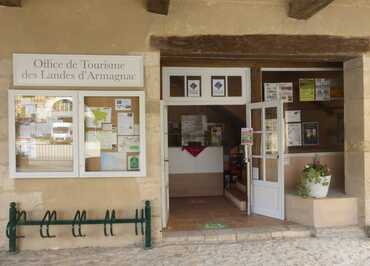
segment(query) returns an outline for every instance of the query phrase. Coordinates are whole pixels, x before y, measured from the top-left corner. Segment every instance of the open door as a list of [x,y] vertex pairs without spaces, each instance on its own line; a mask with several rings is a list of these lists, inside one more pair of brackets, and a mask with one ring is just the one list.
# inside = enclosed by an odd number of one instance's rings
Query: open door
[[168,106],[164,105],[163,101],[161,101],[160,109],[161,123],[160,125],[161,127],[160,131],[161,135],[161,190],[162,200],[161,198],[162,206],[162,228],[166,228],[169,216],[169,171],[168,148]]
[[252,103],[248,108],[248,126],[253,128],[253,145],[250,150],[249,155],[250,168],[251,200],[251,209],[253,213],[284,220],[284,139],[283,106],[282,102],[261,102],[259,103]]

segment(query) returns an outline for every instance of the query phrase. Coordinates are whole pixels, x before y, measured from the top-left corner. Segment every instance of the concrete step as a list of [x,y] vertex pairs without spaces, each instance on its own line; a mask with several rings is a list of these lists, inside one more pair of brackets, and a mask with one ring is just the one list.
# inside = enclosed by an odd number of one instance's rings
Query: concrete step
[[236,207],[242,211],[246,211],[246,194],[242,192],[236,188],[234,187],[232,187],[228,189],[225,189],[224,194],[227,199],[233,203]]
[[283,239],[292,238],[304,238],[312,236],[312,230],[308,227],[297,225],[282,225],[280,226],[252,227],[248,228],[236,228],[212,230],[175,231],[165,232],[164,231],[162,243],[164,244],[172,243],[196,243],[219,242],[232,242],[250,240],[248,241],[261,240]]
[[359,226],[346,226],[344,227],[335,227],[321,228],[317,228],[313,230],[313,236],[318,237],[334,237],[349,238],[353,237],[356,238],[367,237],[365,230],[365,229]]

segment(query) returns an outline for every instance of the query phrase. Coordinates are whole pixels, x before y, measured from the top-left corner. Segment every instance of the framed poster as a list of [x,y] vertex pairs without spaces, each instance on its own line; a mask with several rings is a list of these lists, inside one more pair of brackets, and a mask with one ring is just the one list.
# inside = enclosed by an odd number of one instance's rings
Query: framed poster
[[187,77],[187,96],[190,97],[201,97],[201,77],[197,77],[191,76],[193,77],[188,76],[190,77]]
[[316,101],[330,101],[330,97],[331,83],[329,79],[315,79],[316,93]]
[[287,124],[287,145],[288,147],[301,146],[302,144],[302,138],[301,123],[289,123],[291,124]]
[[226,95],[225,88],[226,80],[224,76],[220,76],[216,77],[214,75],[211,79],[212,96],[215,97],[225,97]]
[[319,143],[319,123],[317,122],[304,122],[306,123],[302,123],[302,131],[303,145],[318,145]]
[[313,79],[299,79],[299,99],[301,102],[314,101],[315,101],[315,80]]

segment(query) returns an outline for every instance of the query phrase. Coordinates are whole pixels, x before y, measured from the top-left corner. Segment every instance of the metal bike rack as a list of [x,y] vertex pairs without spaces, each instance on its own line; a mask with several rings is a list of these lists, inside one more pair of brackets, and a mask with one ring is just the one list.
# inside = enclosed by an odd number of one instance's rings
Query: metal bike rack
[[[42,220],[27,220],[27,213],[23,210],[18,210],[15,202],[10,202],[9,213],[9,221],[6,230],[6,235],[9,240],[9,252],[16,253],[17,249],[17,239],[26,237],[17,235],[17,227],[22,226],[39,226],[39,228],[41,238],[55,238],[56,236],[50,234],[50,225],[72,225],[72,236],[76,238],[81,237],[86,237],[86,235],[82,233],[82,225],[90,225],[103,224],[104,236],[114,236],[113,231],[113,224],[135,224],[135,234],[138,235],[138,225],[140,223],[141,233],[144,237],[144,248],[148,249],[152,247],[151,227],[151,208],[150,201],[145,201],[145,205],[143,209],[140,210],[140,217],[139,214],[139,210],[136,209],[134,218],[121,219],[116,217],[116,210],[106,210],[105,219],[88,219],[86,210],[77,210],[74,216],[73,220],[58,220],[56,210],[47,210]],[[109,233],[107,228],[109,225]]]

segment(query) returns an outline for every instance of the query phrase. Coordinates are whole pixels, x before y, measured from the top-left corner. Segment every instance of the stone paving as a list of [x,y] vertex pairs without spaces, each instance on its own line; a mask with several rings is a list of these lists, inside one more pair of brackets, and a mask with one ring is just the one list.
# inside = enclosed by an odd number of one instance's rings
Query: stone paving
[[93,248],[41,251],[23,251],[16,255],[10,255],[5,251],[0,252],[0,265],[28,266],[41,265],[141,265],[177,265],[234,265],[310,265],[370,265],[370,239],[366,238],[362,232],[354,230],[341,231],[337,230],[324,230],[318,232],[316,237],[288,239],[230,242],[189,243],[163,243],[150,250],[144,250],[138,247],[114,248]]

